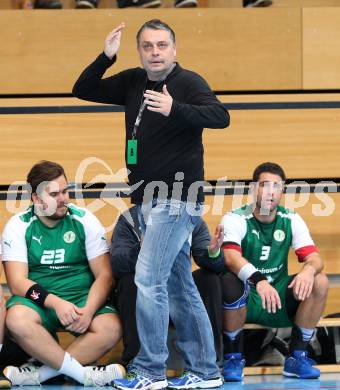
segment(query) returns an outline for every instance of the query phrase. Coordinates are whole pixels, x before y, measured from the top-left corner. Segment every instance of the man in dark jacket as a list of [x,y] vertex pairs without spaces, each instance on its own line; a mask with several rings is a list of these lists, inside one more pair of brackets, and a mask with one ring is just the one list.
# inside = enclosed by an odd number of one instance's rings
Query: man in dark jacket
[[[131,68],[103,79],[104,72],[116,62],[125,23],[122,23],[109,33],[104,44],[104,52],[82,72],[73,89],[74,95],[83,99],[103,103],[125,105],[125,117],[126,141],[125,147],[126,165],[129,171],[129,183],[132,188],[131,202],[137,206],[144,238],[138,257],[135,280],[137,287],[136,317],[141,348],[129,368],[129,374],[126,379],[113,381],[113,386],[120,389],[156,390],[166,387],[177,389],[204,387],[220,387],[223,383],[217,364],[212,331],[208,316],[193,281],[191,271],[190,247],[188,240],[203,211],[204,168],[202,134],[204,128],[219,129],[227,127],[230,121],[229,115],[203,78],[196,73],[182,68],[176,61],[176,43],[175,32],[165,22],[155,19],[143,24],[137,33],[137,48],[142,68]],[[177,345],[185,362],[184,375],[166,380],[167,340],[169,312],[177,330]]]

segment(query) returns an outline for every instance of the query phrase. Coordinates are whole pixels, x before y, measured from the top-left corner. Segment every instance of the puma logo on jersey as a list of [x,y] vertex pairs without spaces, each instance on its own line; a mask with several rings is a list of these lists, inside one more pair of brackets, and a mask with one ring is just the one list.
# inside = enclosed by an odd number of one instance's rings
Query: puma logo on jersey
[[38,242],[39,244],[40,246],[41,244],[42,237],[41,235],[38,239],[36,236],[32,236],[32,240],[34,240]]
[[4,241],[4,245],[7,245],[10,249],[11,247],[11,242],[7,241]]
[[252,233],[253,233],[258,237],[256,238],[260,239],[259,234],[259,232],[254,229],[253,228]]

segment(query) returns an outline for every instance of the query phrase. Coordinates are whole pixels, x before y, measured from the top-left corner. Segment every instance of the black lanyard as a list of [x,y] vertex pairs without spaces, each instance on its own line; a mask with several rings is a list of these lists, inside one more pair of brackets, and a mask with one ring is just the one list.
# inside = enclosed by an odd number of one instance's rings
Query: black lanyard
[[[147,87],[148,79],[146,79],[146,82],[145,87],[142,94],[140,107],[139,108],[138,114],[135,121],[132,133],[132,139],[133,141],[136,137],[137,133],[139,127],[143,112],[144,112],[146,105],[144,97],[144,94]],[[176,63],[174,63],[163,77],[155,83],[152,89],[153,90],[155,90],[167,77],[172,71],[176,65]]]

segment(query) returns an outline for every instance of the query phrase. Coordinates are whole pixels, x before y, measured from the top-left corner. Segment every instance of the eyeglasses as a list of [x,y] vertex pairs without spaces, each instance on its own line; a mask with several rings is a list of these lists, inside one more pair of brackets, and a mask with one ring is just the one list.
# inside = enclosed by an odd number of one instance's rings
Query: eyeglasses
[[145,42],[141,44],[142,49],[147,52],[151,52],[154,48],[155,46],[160,50],[162,51],[167,49],[170,45],[170,42],[162,41],[158,42],[155,45],[150,42]]

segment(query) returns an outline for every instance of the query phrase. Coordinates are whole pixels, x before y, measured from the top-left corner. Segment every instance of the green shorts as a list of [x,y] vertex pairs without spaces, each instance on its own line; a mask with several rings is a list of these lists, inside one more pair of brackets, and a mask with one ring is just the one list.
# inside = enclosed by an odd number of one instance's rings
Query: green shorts
[[259,324],[265,326],[277,328],[282,327],[291,327],[293,324],[292,320],[293,320],[292,316],[289,316],[287,312],[286,296],[286,292],[288,284],[290,283],[294,276],[289,276],[286,278],[281,280],[274,285],[273,286],[277,291],[281,300],[282,309],[277,309],[276,313],[269,313],[264,309],[262,307],[261,299],[258,293],[254,290],[250,291],[248,300],[247,305],[247,313],[246,322]]
[[[60,322],[54,309],[43,308],[39,306],[29,299],[19,296],[13,296],[8,299],[7,304],[6,303],[7,308],[13,307],[13,306],[18,304],[26,306],[31,308],[38,313],[41,318],[42,324],[45,329],[50,333],[55,336],[57,330],[64,327]],[[116,314],[117,310],[111,304],[106,304],[99,308],[95,314],[95,316],[108,313]],[[87,295],[80,298],[70,301],[71,302],[80,308],[85,306],[87,299]]]

